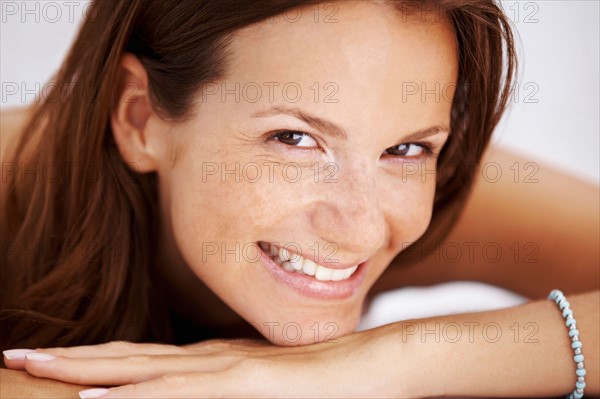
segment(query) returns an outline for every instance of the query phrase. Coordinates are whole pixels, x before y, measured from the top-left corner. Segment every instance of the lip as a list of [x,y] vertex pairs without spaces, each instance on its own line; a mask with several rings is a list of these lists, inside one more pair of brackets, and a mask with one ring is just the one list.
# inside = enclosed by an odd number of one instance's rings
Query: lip
[[367,261],[360,263],[357,269],[348,279],[337,281],[320,281],[311,276],[294,272],[288,272],[274,262],[266,252],[257,244],[257,247],[260,254],[261,261],[276,281],[284,284],[300,294],[307,297],[324,300],[346,299],[354,295],[363,282],[366,275]]
[[[339,259],[331,260],[327,259],[328,257],[322,257],[317,256],[309,251],[304,251],[305,253],[300,252],[300,253],[295,252],[289,248],[288,249],[289,253],[295,256],[301,256],[302,258],[310,260],[318,265],[321,265],[331,269],[337,270],[346,269],[354,266],[358,264],[365,263],[365,261],[361,262],[356,261],[352,262],[343,262]],[[282,247],[280,245],[265,241],[261,241],[257,243],[259,247],[261,242],[266,244],[270,246],[274,246],[276,249],[280,249]],[[332,253],[329,257],[331,257]]]

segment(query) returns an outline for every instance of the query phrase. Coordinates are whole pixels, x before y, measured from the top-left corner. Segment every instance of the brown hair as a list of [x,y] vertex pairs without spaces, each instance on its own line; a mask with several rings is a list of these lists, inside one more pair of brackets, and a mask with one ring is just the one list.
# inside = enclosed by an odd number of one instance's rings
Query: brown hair
[[[323,0],[266,0],[250,2],[242,0],[103,0],[95,1],[47,97],[36,105],[8,160],[16,167],[37,168],[39,175],[7,174],[0,202],[2,256],[0,298],[0,349],[15,347],[65,346],[97,343],[112,340],[147,341],[169,341],[171,337],[163,307],[153,265],[157,231],[157,175],[136,173],[120,158],[108,120],[114,106],[120,60],[123,52],[135,53],[147,70],[154,109],[175,122],[186,118],[203,83],[219,78],[225,72],[227,43],[231,32],[294,8]],[[470,190],[472,166],[478,163],[508,102],[516,62],[510,24],[494,0],[449,0],[441,1],[390,1],[404,12],[416,12],[423,7],[438,7],[454,25],[459,52],[459,76],[451,114],[451,135],[437,162],[440,171],[452,164],[452,173],[439,173],[431,227],[419,241],[441,239],[453,224]],[[40,169],[49,172],[39,178]]]

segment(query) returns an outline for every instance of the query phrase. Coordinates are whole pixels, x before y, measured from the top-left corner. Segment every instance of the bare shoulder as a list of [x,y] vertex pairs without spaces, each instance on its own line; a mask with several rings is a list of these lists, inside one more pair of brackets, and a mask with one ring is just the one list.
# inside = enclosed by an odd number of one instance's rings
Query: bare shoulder
[[9,146],[13,144],[18,137],[18,134],[21,130],[30,112],[30,107],[14,107],[0,110],[0,159],[4,160],[5,155]]
[[[434,249],[423,247],[417,249],[422,261],[403,267],[390,267],[376,285],[373,293],[410,285],[422,286],[460,280],[478,281],[502,287],[527,296],[543,298],[551,287],[559,285],[568,292],[581,292],[597,290],[600,275],[598,245],[600,234],[598,227],[600,220],[600,191],[597,184],[572,175],[559,167],[536,161],[511,149],[491,146],[472,176],[475,184],[463,212],[446,240]],[[485,248],[496,248],[495,256],[486,252]],[[401,266],[399,260],[394,260],[395,265]],[[571,276],[581,276],[577,280]]]
[[49,398],[78,398],[78,392],[89,387],[69,384],[53,380],[31,376],[28,372],[8,369],[0,368],[0,379],[2,386],[0,390],[0,399]]

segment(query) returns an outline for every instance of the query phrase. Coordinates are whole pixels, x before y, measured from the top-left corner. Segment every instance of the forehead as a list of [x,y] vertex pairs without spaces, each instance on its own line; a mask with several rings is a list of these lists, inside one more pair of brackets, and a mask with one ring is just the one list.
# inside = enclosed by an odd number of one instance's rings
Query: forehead
[[[439,14],[412,12],[405,15],[391,5],[362,0],[328,3],[301,9],[281,15],[237,31],[231,42],[227,80],[244,84],[251,82],[263,85],[268,82],[300,88],[302,96],[294,105],[343,118],[350,118],[360,115],[374,119],[393,111],[398,119],[413,122],[415,130],[441,114],[449,114],[451,99],[458,72],[458,57],[452,24]],[[328,94],[336,102],[325,101]]]

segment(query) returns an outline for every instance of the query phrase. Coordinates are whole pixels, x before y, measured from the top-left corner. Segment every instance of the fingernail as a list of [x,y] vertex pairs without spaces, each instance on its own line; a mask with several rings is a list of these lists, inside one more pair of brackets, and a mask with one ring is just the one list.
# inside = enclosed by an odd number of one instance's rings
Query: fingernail
[[11,360],[25,360],[25,357],[26,353],[30,353],[35,351],[31,349],[12,349],[14,350],[9,350],[3,351],[3,354],[6,359]]
[[56,357],[50,354],[34,352],[29,352],[31,353],[26,353],[25,356],[27,360],[40,361],[50,361],[56,359]]
[[79,392],[79,396],[81,399],[96,398],[100,397],[106,394],[110,390],[103,388],[92,388],[94,389],[90,389],[84,390]]

